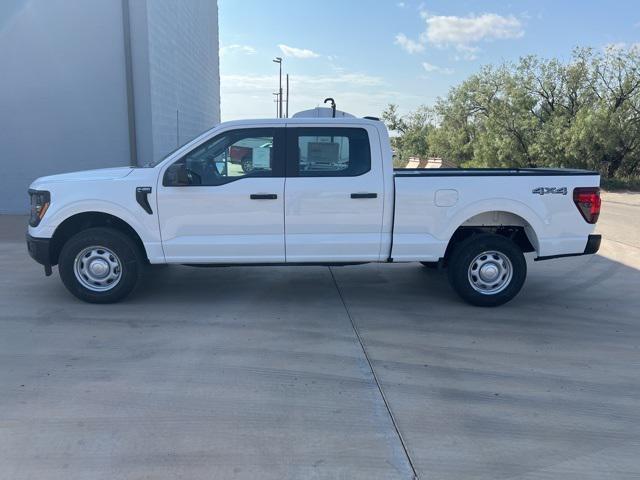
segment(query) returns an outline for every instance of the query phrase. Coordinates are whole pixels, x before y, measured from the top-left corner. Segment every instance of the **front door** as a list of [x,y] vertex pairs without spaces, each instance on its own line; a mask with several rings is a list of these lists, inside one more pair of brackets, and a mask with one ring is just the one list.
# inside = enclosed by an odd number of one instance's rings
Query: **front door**
[[284,127],[276,128],[250,128],[229,130],[214,136],[165,168],[158,183],[157,198],[161,236],[166,261],[172,263],[273,263],[285,261],[284,229],[284,160],[283,152]]
[[285,191],[286,253],[287,262],[345,262],[378,261],[380,256],[383,209],[383,176],[380,149],[371,149],[370,136],[378,142],[376,129],[327,126],[312,127],[287,127],[287,177]]

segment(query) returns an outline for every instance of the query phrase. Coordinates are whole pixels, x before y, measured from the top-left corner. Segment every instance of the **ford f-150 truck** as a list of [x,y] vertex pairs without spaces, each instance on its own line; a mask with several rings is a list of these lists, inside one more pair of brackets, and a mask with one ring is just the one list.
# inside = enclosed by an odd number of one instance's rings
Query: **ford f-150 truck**
[[[119,301],[133,290],[147,264],[227,265],[344,265],[371,262],[417,262],[446,269],[453,289],[466,301],[477,306],[496,306],[511,300],[524,285],[527,269],[524,253],[530,252],[536,260],[596,253],[601,237],[592,233],[600,211],[599,175],[592,171],[559,169],[394,169],[388,132],[382,122],[368,118],[292,118],[221,123],[148,168],[121,167],[56,175],[36,179],[30,187],[31,209],[27,240],[29,254],[44,266],[47,276],[57,264],[62,281],[72,294],[88,302],[104,303]],[[251,150],[252,168],[244,170],[233,155],[239,146]]]

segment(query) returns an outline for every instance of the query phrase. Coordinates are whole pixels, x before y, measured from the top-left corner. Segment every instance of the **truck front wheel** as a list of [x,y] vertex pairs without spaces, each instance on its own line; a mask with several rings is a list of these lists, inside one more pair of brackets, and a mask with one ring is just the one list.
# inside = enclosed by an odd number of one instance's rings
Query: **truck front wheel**
[[472,305],[488,307],[501,305],[513,299],[521,289],[525,281],[527,269],[526,261],[520,248],[508,238],[491,234],[481,234],[470,237],[459,244],[453,249],[448,262],[448,276],[450,284],[460,297]]
[[60,276],[66,288],[79,299],[92,303],[114,303],[126,297],[135,287],[138,282],[142,268],[142,255],[137,245],[125,234],[117,230],[110,228],[97,227],[84,230],[76,234],[65,243],[60,253],[58,263]]

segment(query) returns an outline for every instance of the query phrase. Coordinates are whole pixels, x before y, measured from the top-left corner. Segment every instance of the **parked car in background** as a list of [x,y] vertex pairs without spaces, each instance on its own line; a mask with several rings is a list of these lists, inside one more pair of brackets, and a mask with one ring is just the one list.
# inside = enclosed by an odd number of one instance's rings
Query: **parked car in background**
[[254,150],[258,148],[257,157],[261,150],[272,148],[271,147],[271,141],[262,142],[268,139],[257,139],[248,139],[230,147],[229,150],[229,161],[232,163],[239,164],[241,167],[243,172],[247,173],[251,172],[254,168],[265,168],[266,163],[258,164],[254,167],[253,159],[254,155]]

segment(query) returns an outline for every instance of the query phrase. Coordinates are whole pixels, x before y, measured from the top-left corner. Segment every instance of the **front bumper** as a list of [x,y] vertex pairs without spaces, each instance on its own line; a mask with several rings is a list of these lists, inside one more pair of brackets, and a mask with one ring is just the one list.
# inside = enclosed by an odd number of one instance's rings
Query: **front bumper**
[[51,239],[47,238],[41,238],[33,237],[27,233],[26,237],[27,247],[30,256],[37,262],[43,265],[47,276],[51,275],[52,271],[51,266],[50,245]]
[[577,256],[593,254],[598,253],[601,243],[602,236],[598,234],[590,234],[588,238],[584,251],[581,253],[577,253],[556,255],[550,256],[538,257],[533,260],[538,261],[547,260],[551,259],[567,257]]

